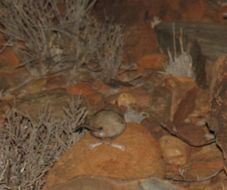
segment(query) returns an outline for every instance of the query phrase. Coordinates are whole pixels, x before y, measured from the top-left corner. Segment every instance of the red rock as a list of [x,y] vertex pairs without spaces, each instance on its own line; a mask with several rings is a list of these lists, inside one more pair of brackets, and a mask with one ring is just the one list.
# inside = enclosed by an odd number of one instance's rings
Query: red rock
[[24,92],[21,94],[35,94],[41,92],[43,90],[44,90],[46,82],[46,79],[44,78],[43,78],[29,82],[25,85],[23,87],[21,91]]
[[67,88],[67,92],[71,95],[75,95],[88,96],[93,94],[96,92],[87,84],[79,83],[81,84],[77,84],[73,86],[71,86]]
[[218,149],[216,145],[212,145],[204,147],[199,151],[191,154],[191,158],[187,171],[187,175],[193,176],[195,179],[199,177],[201,178],[206,177],[208,177],[212,175],[216,172],[220,170],[224,167],[224,164],[221,151]]
[[137,88],[135,89],[127,89],[121,90],[121,92],[114,96],[111,101],[112,104],[116,104],[119,107],[130,108],[128,107],[134,108],[138,108],[136,109],[140,110],[144,108],[148,108],[150,106],[151,102],[151,98],[150,94],[143,89],[141,88]]
[[133,83],[135,81],[139,81],[136,79],[138,79],[143,75],[137,70],[131,69],[133,70],[125,71],[119,71],[117,78],[118,80],[124,82]]
[[110,87],[102,81],[100,80],[95,81],[95,82],[94,86],[95,85],[98,92],[102,94],[104,94],[108,93],[108,92],[110,89]]
[[[138,21],[136,22],[139,24],[135,24],[127,28],[126,35],[127,36],[125,44],[125,52],[126,61],[129,63],[135,62],[138,63],[144,55],[149,54],[157,49],[157,41],[155,31],[151,30],[149,20],[146,26],[142,20],[142,23],[138,23]],[[140,19],[139,18],[140,17],[141,21],[144,14],[144,9],[142,6],[143,12],[141,9],[140,11],[140,15],[138,15],[139,17],[136,17],[136,19]],[[129,17],[126,22],[128,22],[128,20],[132,20]],[[134,12],[133,11],[134,18],[136,13]],[[126,9],[129,10],[127,4]],[[125,10],[123,14],[125,18]]]
[[165,161],[166,162],[169,164],[180,166],[184,165],[188,162],[190,153],[190,149],[188,145],[179,139],[175,137],[168,135],[164,135],[166,136],[161,137],[159,141],[160,143],[162,154]]
[[47,183],[44,189],[46,190],[53,185],[64,183],[71,178],[81,176],[93,176],[112,177],[120,179],[129,179],[142,178],[150,176],[154,176],[163,177],[164,172],[163,163],[161,158],[159,145],[158,143],[144,126],[136,124],[128,124],[127,128],[123,134],[112,141],[113,144],[125,145],[125,150],[118,149],[106,144],[101,145],[93,149],[90,148],[90,145],[101,141],[88,134],[63,155],[62,157],[49,172],[47,178]]
[[185,120],[185,122],[190,123],[192,123],[198,126],[204,125],[208,118],[208,116],[211,110],[211,105],[209,104],[210,100],[209,90],[198,89],[200,88],[197,89],[197,94],[194,100],[195,104],[195,107],[193,111]]
[[171,93],[171,104],[170,117],[170,121],[172,121],[174,120],[174,116],[177,110],[180,103],[187,93],[194,88],[197,88],[195,81],[190,78],[186,77],[179,77],[169,76],[165,78],[162,85],[163,87],[168,89]]
[[227,4],[222,6],[221,6],[219,11],[218,12],[218,16],[221,21],[224,21],[226,19],[227,15]]
[[67,81],[66,80],[64,76],[55,76],[51,77],[48,77],[47,80],[45,87],[46,89],[51,90],[61,88],[65,88],[66,86]]
[[80,83],[80,84],[75,85],[67,88],[67,91],[69,95],[84,96],[87,98],[88,102],[89,102],[94,105],[95,104],[97,104],[103,100],[103,99],[102,95],[95,90],[90,86],[89,85],[84,83]]
[[134,95],[136,102],[136,104],[137,108],[141,109],[145,109],[150,108],[152,99],[149,93],[145,90],[141,88],[136,88],[132,90],[131,93],[132,94]]
[[157,71],[164,70],[164,65],[166,60],[166,56],[162,54],[151,54],[153,55],[148,55],[143,57],[140,61],[138,65],[138,68],[139,72],[144,73],[142,72],[153,71]]
[[133,180],[135,181],[129,181],[111,178],[100,177],[88,176],[80,176],[82,177],[77,177],[70,180],[65,183],[49,188],[48,190],[138,190],[139,186],[138,188],[139,181]]
[[198,1],[194,3],[190,3],[190,6],[187,6],[187,7],[183,13],[182,15],[183,19],[189,20],[191,21],[195,21],[202,20],[204,16],[205,12],[207,12],[208,5],[207,7],[206,5],[203,1],[199,0]]
[[13,52],[12,48],[7,48],[1,53],[0,54],[0,65],[7,68],[14,68],[20,64],[20,62],[14,51]]
[[136,99],[134,95],[128,92],[122,92],[124,93],[120,93],[117,98],[116,101],[117,106],[119,107],[123,107],[127,108],[135,106],[136,102]]

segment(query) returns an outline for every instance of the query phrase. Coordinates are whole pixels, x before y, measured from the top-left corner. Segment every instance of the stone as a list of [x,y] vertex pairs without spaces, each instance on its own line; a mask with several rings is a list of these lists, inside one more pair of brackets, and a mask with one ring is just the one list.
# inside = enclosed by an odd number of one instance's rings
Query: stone
[[160,143],[162,155],[166,163],[175,165],[180,166],[185,165],[188,161],[190,153],[190,149],[188,145],[179,139],[175,137],[168,135],[164,135],[166,136],[161,137],[159,141]]
[[103,100],[103,98],[101,94],[99,93],[92,87],[88,84],[84,83],[78,83],[80,84],[73,85],[67,88],[67,90],[66,90],[69,95],[75,96],[79,96],[86,97],[89,103],[93,104],[91,105],[97,104]]
[[25,84],[20,90],[20,96],[22,96],[32,94],[36,94],[42,92],[45,88],[46,83],[46,79],[44,78],[43,78],[36,80],[32,80]]
[[144,73],[144,72],[155,71],[162,71],[164,70],[164,66],[166,61],[167,60],[165,55],[161,54],[152,54],[150,55],[145,56],[139,61],[138,68],[139,72]]
[[208,129],[206,125],[200,126],[198,126],[192,123],[188,124],[183,124],[179,125],[174,129],[177,131],[177,135],[186,141],[189,145],[194,146],[201,146],[209,144],[215,140],[215,135],[211,133],[209,129]]
[[[192,112],[185,117],[184,122],[187,123],[192,123],[197,126],[201,126],[205,125],[206,122],[208,118],[208,116],[211,110],[211,107],[209,103],[207,102],[210,102],[210,98],[209,91],[204,89],[196,88],[195,91],[196,91],[196,95],[194,97],[194,108]],[[186,108],[185,108],[186,110],[190,103],[191,104],[192,104],[192,100],[191,102],[187,101],[189,102],[184,102]],[[187,95],[190,96],[190,94]],[[191,95],[192,97],[192,94]]]
[[143,190],[183,190],[185,189],[178,186],[174,185],[169,182],[165,180],[163,180],[156,178],[150,178],[152,179],[148,179],[140,180],[139,185],[140,185],[140,189]]
[[0,70],[6,72],[11,72],[15,70],[16,66],[18,66],[20,63],[20,61],[13,50],[11,49],[13,48],[7,48],[2,52],[0,54]]
[[119,107],[127,108],[127,109],[131,108],[144,109],[150,108],[149,107],[151,103],[151,98],[150,94],[145,91],[144,89],[140,88],[137,88],[133,89],[127,89],[119,93],[117,96],[113,97],[113,98],[111,102],[112,104],[116,104]]
[[169,89],[169,90],[171,93],[171,102],[170,117],[170,121],[173,121],[174,119],[175,114],[181,101],[185,96],[188,92],[194,88],[197,88],[197,86],[194,80],[190,78],[186,77],[181,77],[167,76],[164,80],[162,85],[164,86],[162,87]]
[[16,108],[24,113],[29,113],[30,117],[36,121],[39,116],[40,111],[46,106],[49,106],[51,113],[54,117],[62,117],[64,113],[64,107],[70,99],[71,97],[63,90],[58,90],[47,91],[41,92],[34,94],[27,95],[23,97],[22,97],[16,101]]
[[187,172],[184,174],[192,177],[191,178],[197,179],[202,179],[213,175],[217,172],[223,169],[224,165],[224,164],[221,151],[217,147],[214,143],[213,145],[205,146],[198,151],[194,152],[191,153],[191,158],[187,168]]
[[80,176],[82,177],[77,177],[70,180],[63,184],[52,187],[48,190],[63,190],[61,189],[68,190],[183,190],[184,188],[179,187],[170,183],[170,182],[153,177],[144,179],[128,180],[123,180],[111,178],[102,177],[86,176]]
[[83,177],[82,175],[81,177],[77,177],[67,181],[68,182],[62,183],[64,184],[57,185],[48,189],[49,190],[138,190],[138,188],[137,181],[125,181],[118,179],[101,177],[87,176]]
[[129,123],[124,133],[112,141],[112,143],[124,145],[126,149],[123,151],[107,144],[104,144],[92,149],[91,150],[90,145],[101,141],[87,133],[81,140],[65,153],[55,165],[50,170],[46,178],[46,183],[45,190],[50,189],[51,186],[64,183],[70,179],[80,176],[93,176],[110,177],[120,179],[132,179],[143,178],[152,176],[163,177],[164,173],[164,164],[161,156],[159,144],[144,126],[137,124]]
[[152,99],[152,101],[150,105],[150,115],[154,115],[155,117],[155,118],[159,124],[162,122],[163,122],[167,123],[170,119],[171,103],[172,98],[171,93],[171,91],[167,88],[160,86],[154,89],[151,95]]
[[117,98],[116,101],[116,103],[118,107],[122,107],[129,108],[135,105],[136,103],[136,98],[133,94],[126,92],[122,92],[124,93],[120,93]]
[[58,89],[61,88],[66,88],[67,80],[66,82],[66,77],[62,76],[64,75],[59,75],[57,76],[53,76],[47,77],[47,81],[45,87],[45,89],[50,90]]
[[80,84],[73,85],[68,87],[67,90],[67,92],[71,95],[75,95],[88,96],[93,95],[95,92],[93,88],[89,85],[84,83],[80,83]]

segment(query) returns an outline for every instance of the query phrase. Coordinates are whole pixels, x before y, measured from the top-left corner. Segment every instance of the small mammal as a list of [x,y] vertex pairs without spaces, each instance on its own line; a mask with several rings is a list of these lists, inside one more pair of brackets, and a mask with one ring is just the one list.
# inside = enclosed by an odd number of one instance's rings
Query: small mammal
[[117,111],[111,110],[102,110],[100,111],[94,115],[90,122],[92,129],[91,134],[96,137],[101,139],[102,141],[98,143],[92,144],[90,146],[92,149],[103,144],[108,144],[112,147],[119,149],[123,151],[125,150],[125,146],[124,145],[116,144],[112,143],[111,141],[123,133],[126,127],[126,123],[123,116],[119,113]]
[[98,138],[104,139],[109,138],[114,138],[122,134],[126,127],[126,123],[123,116],[119,113],[117,111],[111,110],[102,110],[98,112],[91,118],[90,124],[92,129],[91,132],[92,135]]
[[115,138],[122,134],[126,128],[126,123],[123,115],[116,111],[111,109],[105,109],[99,111],[92,116],[89,120],[89,126],[77,129],[76,132],[80,131],[84,128],[90,131],[91,135],[101,140],[100,142],[93,144],[90,145],[90,148],[94,148],[103,144],[108,144],[115,148],[122,150],[122,151],[126,149],[124,145],[117,144],[113,144],[111,141]]

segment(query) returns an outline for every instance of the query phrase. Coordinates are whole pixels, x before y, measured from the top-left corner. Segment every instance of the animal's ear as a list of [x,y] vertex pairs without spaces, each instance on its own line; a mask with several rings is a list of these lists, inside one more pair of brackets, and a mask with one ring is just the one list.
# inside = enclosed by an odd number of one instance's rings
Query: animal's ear
[[103,130],[103,128],[104,127],[100,126],[97,128],[91,130],[94,131],[94,132]]
[[91,131],[93,129],[91,128],[90,127],[86,125],[83,125],[75,129],[74,130],[73,132],[77,133],[81,133],[85,130]]
[[145,118],[149,118],[150,116],[150,114],[146,112],[141,112],[141,116],[143,116]]

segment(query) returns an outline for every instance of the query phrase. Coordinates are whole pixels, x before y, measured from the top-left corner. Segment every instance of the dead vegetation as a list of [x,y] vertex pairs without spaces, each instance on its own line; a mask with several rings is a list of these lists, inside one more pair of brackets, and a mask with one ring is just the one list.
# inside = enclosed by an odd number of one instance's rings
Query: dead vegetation
[[82,100],[80,98],[71,100],[65,108],[65,115],[60,119],[53,117],[51,108],[46,107],[40,111],[39,119],[35,122],[30,116],[13,109],[7,114],[6,120],[4,126],[1,126],[0,137],[1,141],[0,146],[0,189],[21,190],[40,190],[44,183],[42,178],[52,164],[58,159],[61,154],[73,144],[79,140],[80,136],[74,132],[76,128],[81,126],[84,122],[87,114],[86,107],[84,107]]
[[[116,77],[119,68],[122,62],[123,40],[123,35],[122,26],[113,24],[108,22],[104,24],[99,23],[91,13],[91,11],[97,0],[62,0],[58,1],[48,0],[1,0],[0,5],[1,14],[0,17],[0,32],[4,34],[5,39],[5,43],[0,51],[4,53],[5,47],[12,46],[18,57],[21,62],[19,67],[25,67],[30,76],[27,81],[14,89],[17,89],[31,80],[36,80],[51,74],[62,72],[68,69],[71,76],[67,77],[71,79],[78,74],[80,68],[86,69],[92,77],[101,79],[107,82]],[[64,110],[65,115],[61,119],[53,117],[52,110],[47,107],[40,111],[39,119],[35,121],[27,114],[22,113],[14,108],[7,114],[5,124],[1,126],[0,137],[1,141],[0,150],[0,189],[36,190],[41,189],[43,182],[42,178],[49,168],[58,158],[64,150],[68,148],[78,140],[79,136],[75,133],[75,129],[83,124],[87,114],[86,108],[83,104],[81,99],[76,100],[71,100]]]
[[[122,62],[123,36],[122,27],[119,25],[114,25],[110,23],[101,24],[91,15],[91,11],[97,0],[60,0],[62,1],[42,0],[38,1],[34,0],[20,0],[12,1],[4,0],[0,2],[0,8],[2,12],[0,17],[1,31],[6,37],[6,45],[11,44],[21,60],[21,66],[25,67],[32,77],[42,77],[51,73],[61,72],[66,69],[74,71],[83,66],[91,72],[94,77],[99,77],[107,82],[112,78],[116,78],[116,72]],[[76,72],[71,72],[72,75]]]
[[193,79],[195,79],[193,67],[193,63],[191,55],[185,49],[183,41],[183,29],[180,30],[179,43],[180,48],[180,52],[178,54],[177,51],[177,45],[175,24],[173,24],[173,56],[170,51],[169,49],[168,51],[169,61],[166,67],[166,73],[169,74],[176,76],[185,77],[189,77]]

